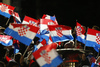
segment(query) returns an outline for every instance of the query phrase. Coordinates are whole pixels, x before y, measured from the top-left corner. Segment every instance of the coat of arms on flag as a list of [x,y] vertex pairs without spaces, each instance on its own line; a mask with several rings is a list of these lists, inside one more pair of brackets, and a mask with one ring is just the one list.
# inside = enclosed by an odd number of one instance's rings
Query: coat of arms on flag
[[47,51],[46,50],[42,50],[40,53],[40,55],[44,58],[48,65],[49,64],[51,63],[51,57],[49,57]]
[[7,11],[5,10],[9,8],[5,5],[3,4],[2,3],[1,10],[3,12]]
[[100,44],[100,33],[96,33],[96,40],[97,44]]
[[55,29],[57,33],[58,36],[61,37],[63,36],[62,32],[62,28],[60,27],[56,27]]
[[82,30],[80,26],[77,26],[76,30],[77,29],[76,31],[78,37],[79,36],[83,33],[81,33]]
[[18,29],[18,33],[21,37],[22,36],[26,35],[26,32],[31,28],[26,25],[23,26],[22,26]]

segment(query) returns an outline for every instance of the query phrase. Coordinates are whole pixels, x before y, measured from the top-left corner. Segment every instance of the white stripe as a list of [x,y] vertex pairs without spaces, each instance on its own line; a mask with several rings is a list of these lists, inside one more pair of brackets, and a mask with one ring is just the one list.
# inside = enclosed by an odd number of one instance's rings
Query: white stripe
[[24,20],[22,23],[23,24],[30,24],[28,22]]
[[49,27],[45,24],[40,24],[40,30],[44,30],[48,28]]
[[87,40],[91,41],[96,42],[96,36],[88,34],[87,35],[86,41]]
[[[35,37],[36,33],[29,31],[27,31],[25,37],[32,39]],[[15,28],[14,29],[12,25],[9,25],[9,28],[14,30],[14,31],[18,32],[18,29],[21,29],[19,27]]]
[[[64,35],[72,35],[71,32],[71,30],[63,30],[62,33]],[[58,36],[56,31],[50,31],[51,36]]]
[[37,46],[38,49],[43,46],[40,42]]
[[[53,48],[49,53],[48,51],[48,56],[52,58],[49,60],[52,60],[58,56],[58,54]],[[36,60],[39,64],[41,66],[45,65],[46,63],[45,59],[42,57],[41,57]]]
[[85,35],[81,34],[80,36],[83,40],[85,37]]
[[48,15],[46,15],[45,19],[50,19],[50,16]]

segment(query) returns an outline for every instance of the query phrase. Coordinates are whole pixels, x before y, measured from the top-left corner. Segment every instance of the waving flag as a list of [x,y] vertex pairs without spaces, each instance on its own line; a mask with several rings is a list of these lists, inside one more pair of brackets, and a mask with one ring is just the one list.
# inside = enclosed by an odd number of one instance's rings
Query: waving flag
[[7,43],[11,42],[10,41],[13,37],[6,35],[0,35],[0,41],[1,41],[7,44]]
[[[42,19],[49,19],[53,21],[57,22],[56,18],[55,16],[52,16],[44,14],[42,17]],[[57,24],[58,24],[59,23],[57,23]]]
[[8,18],[10,18],[11,14],[11,13],[15,8],[15,7],[2,3],[0,3],[0,14]]
[[8,43],[2,42],[4,41],[0,41],[1,44],[5,46],[12,46],[13,43],[12,38]]
[[5,46],[12,46],[13,43],[12,38],[11,36],[5,35],[0,35],[0,43]]
[[85,30],[82,25],[77,22],[76,25],[76,33],[77,37],[76,38],[78,41],[83,43],[84,45],[85,43]]
[[39,20],[36,20],[30,17],[26,16],[25,17],[22,23],[23,24],[29,24],[37,27],[39,22],[37,21]]
[[20,24],[21,22],[21,20],[18,13],[13,11],[12,10],[12,15],[14,19],[14,23]]
[[62,25],[52,25],[54,26],[49,25],[48,26],[50,33],[50,34],[52,38],[53,42],[57,42],[66,41],[73,40],[73,37],[71,33],[71,27]]
[[42,42],[37,45],[37,47],[38,49],[43,46],[46,45],[46,40],[44,39],[43,38]]
[[33,55],[36,60],[40,66],[41,67],[56,67],[60,64],[61,64],[63,60],[61,58],[55,50],[57,46],[57,44],[56,43],[52,43],[52,44],[44,46],[39,49],[33,53]]
[[39,28],[31,25],[23,24],[10,24],[8,28],[6,28],[4,32],[9,35],[16,39],[17,40],[18,40],[24,44],[29,46],[36,34],[39,29]]
[[41,34],[45,34],[49,33],[48,28],[47,24],[48,25],[59,25],[57,23],[49,19],[40,19],[40,32]]
[[86,41],[86,46],[92,47],[96,47],[95,46],[99,48],[100,48],[100,31],[99,31],[92,29],[88,28],[87,36]]

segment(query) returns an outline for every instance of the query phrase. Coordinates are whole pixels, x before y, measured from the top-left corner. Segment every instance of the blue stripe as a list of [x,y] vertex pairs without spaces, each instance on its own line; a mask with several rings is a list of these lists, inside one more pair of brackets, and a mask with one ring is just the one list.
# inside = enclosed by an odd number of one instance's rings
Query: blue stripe
[[96,47],[96,45],[99,49],[100,47],[100,45],[95,42],[87,40],[86,42],[86,46],[91,47]]
[[8,18],[10,18],[11,15],[8,13],[2,12],[0,9],[0,14]]
[[53,42],[57,42],[66,41],[73,40],[74,39],[72,35],[66,35],[68,36],[64,35],[61,37],[57,36],[53,36],[52,38]]
[[41,67],[56,67],[62,63],[63,61],[61,57],[59,56],[58,56],[52,60],[51,64],[46,64]]
[[13,42],[11,39],[7,44],[1,41],[0,42],[2,45],[7,46],[12,46]]
[[9,28],[6,28],[6,30],[4,32],[9,35],[18,40],[22,43],[28,46],[29,46],[32,41],[32,39],[30,39],[24,36],[21,36],[18,34],[19,33]]
[[84,45],[86,40],[81,38],[80,36],[76,36],[78,37],[76,38],[78,41],[83,43]]
[[54,17],[50,16],[50,19],[54,21],[55,21],[56,17]]

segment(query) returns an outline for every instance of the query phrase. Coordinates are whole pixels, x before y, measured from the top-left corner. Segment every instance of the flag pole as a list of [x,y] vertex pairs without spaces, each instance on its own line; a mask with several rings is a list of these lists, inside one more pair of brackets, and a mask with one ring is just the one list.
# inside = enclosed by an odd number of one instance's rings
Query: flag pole
[[9,18],[6,23],[6,25],[7,25],[10,19],[11,18]]
[[[77,39],[75,38],[75,49],[77,47]],[[75,30],[75,34],[78,34],[76,33],[77,31]],[[78,20],[76,19],[76,23]],[[78,29],[75,27],[75,29]],[[76,37],[76,36],[75,36]]]
[[26,53],[29,47],[28,45],[27,47],[24,53],[23,54],[23,58]]
[[[86,38],[85,40],[84,51],[86,48]],[[90,27],[87,27],[86,35],[87,37],[88,28]]]

